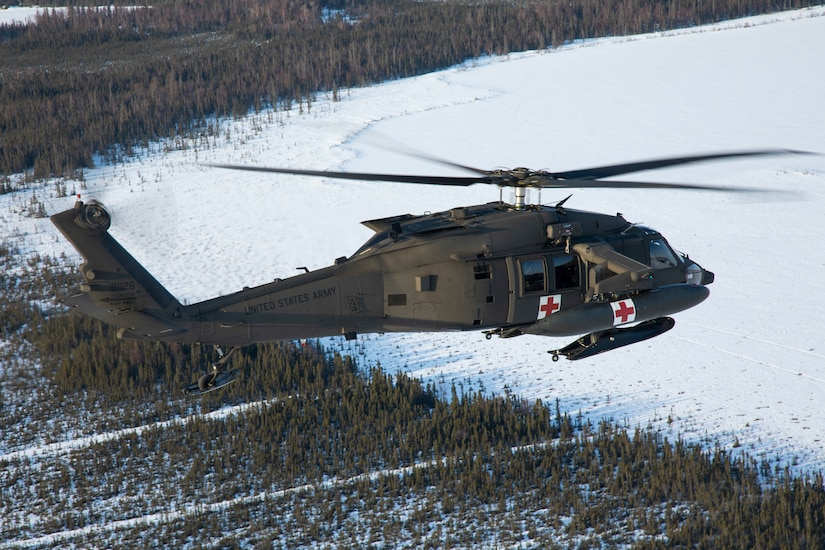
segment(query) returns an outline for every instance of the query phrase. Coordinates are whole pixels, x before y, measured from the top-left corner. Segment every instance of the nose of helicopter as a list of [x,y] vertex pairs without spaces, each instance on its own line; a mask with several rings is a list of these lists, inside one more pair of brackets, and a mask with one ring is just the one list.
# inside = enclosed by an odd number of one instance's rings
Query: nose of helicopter
[[701,284],[704,285],[708,285],[714,282],[715,278],[715,277],[714,273],[708,270],[707,270],[702,269],[702,279]]
[[713,271],[709,271],[703,268],[702,273],[702,285],[706,286],[713,282],[716,277],[713,273]]
[[686,272],[686,282],[689,284],[706,286],[714,282],[715,278],[714,273],[701,267],[701,266],[696,263],[691,261],[688,266]]

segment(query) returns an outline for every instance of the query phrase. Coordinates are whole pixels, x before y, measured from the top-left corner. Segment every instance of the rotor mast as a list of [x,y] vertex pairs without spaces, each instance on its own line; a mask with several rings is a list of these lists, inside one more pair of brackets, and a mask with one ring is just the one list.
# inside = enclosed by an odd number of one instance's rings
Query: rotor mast
[[520,186],[516,186],[514,189],[515,198],[514,199],[514,206],[513,204],[515,210],[524,210],[526,207],[526,203],[527,187]]

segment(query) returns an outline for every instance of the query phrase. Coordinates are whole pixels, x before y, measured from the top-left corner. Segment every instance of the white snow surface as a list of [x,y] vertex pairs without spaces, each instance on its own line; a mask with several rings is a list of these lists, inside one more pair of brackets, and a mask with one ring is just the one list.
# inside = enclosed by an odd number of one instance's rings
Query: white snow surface
[[37,15],[42,11],[48,8],[34,7],[30,7],[12,6],[0,9],[0,24],[25,23],[34,23]]
[[[825,72],[821,71],[825,42],[825,6],[680,31],[587,41],[555,49],[474,60],[448,70],[341,93],[340,102],[322,94],[310,105],[223,123],[220,138],[156,144],[130,163],[87,170],[83,197],[100,199],[114,211],[112,234],[178,298],[189,303],[295,274],[297,267],[319,268],[355,251],[372,233],[358,222],[403,213],[417,214],[498,200],[498,190],[480,185],[464,188],[350,182],[234,172],[208,167],[206,163],[235,163],[299,168],[465,176],[457,169],[392,151],[401,148],[481,168],[522,166],[564,170],[666,156],[777,147],[825,153]],[[825,292],[818,288],[824,272],[825,155],[790,155],[698,165],[640,174],[636,178],[765,188],[773,191],[754,194],[625,190],[574,190],[567,207],[613,213],[660,230],[674,246],[717,275],[707,302],[676,316],[676,328],[657,338],[579,362],[552,362],[546,352],[572,340],[528,336],[486,340],[481,332],[363,335],[355,343],[329,338],[324,345],[353,353],[364,368],[379,362],[386,370],[410,372],[447,390],[454,382],[463,391],[506,392],[551,403],[558,399],[562,411],[660,429],[668,436],[747,453],[755,459],[799,473],[825,469],[825,336]],[[22,215],[31,193],[0,196],[0,235],[30,254],[65,255],[73,266],[81,259],[48,221]],[[50,214],[73,206],[74,197],[57,198],[51,183],[36,194]],[[552,205],[570,192],[545,190],[539,200]]]

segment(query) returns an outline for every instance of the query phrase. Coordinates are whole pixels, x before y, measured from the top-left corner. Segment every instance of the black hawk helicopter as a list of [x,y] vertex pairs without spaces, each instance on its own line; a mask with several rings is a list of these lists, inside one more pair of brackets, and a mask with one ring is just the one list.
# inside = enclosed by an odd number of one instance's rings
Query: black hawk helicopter
[[[581,336],[565,347],[548,351],[556,362],[561,355],[573,361],[654,337],[671,329],[676,322],[668,315],[696,306],[707,298],[714,274],[675,250],[658,231],[626,221],[625,217],[565,208],[565,199],[552,206],[526,204],[527,188],[627,188],[742,191],[718,186],[607,180],[611,177],[642,171],[713,160],[799,153],[773,149],[675,157],[561,172],[536,171],[523,168],[490,171],[439,161],[475,173],[466,178],[321,171],[227,165],[215,167],[261,172],[356,180],[463,186],[482,183],[514,188],[515,203],[494,202],[423,215],[407,214],[362,222],[376,233],[351,256],[338,258],[331,266],[190,305],[180,303],[108,233],[112,218],[102,203],[77,201],[74,207],[50,218],[85,260],[79,267],[84,281],[79,293],[63,300],[66,304],[117,327],[119,338],[215,345],[221,358],[199,380],[183,389],[190,395],[216,390],[235,380],[239,371],[224,368],[232,351],[248,344],[343,335],[348,340],[365,333],[454,331],[483,331],[488,339],[495,335],[506,338],[527,334],[549,336]],[[231,348],[225,355],[219,345]]]

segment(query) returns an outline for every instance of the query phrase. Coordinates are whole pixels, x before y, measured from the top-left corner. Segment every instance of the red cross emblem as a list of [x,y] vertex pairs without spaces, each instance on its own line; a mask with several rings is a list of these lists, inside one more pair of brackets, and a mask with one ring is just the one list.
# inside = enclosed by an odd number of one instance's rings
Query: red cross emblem
[[636,310],[635,305],[632,299],[625,299],[617,302],[613,302],[610,304],[613,310],[614,316],[613,324],[616,325],[627,323],[634,321],[636,317]]
[[561,293],[556,295],[545,296],[540,299],[537,320],[540,320],[560,310],[561,306]]

